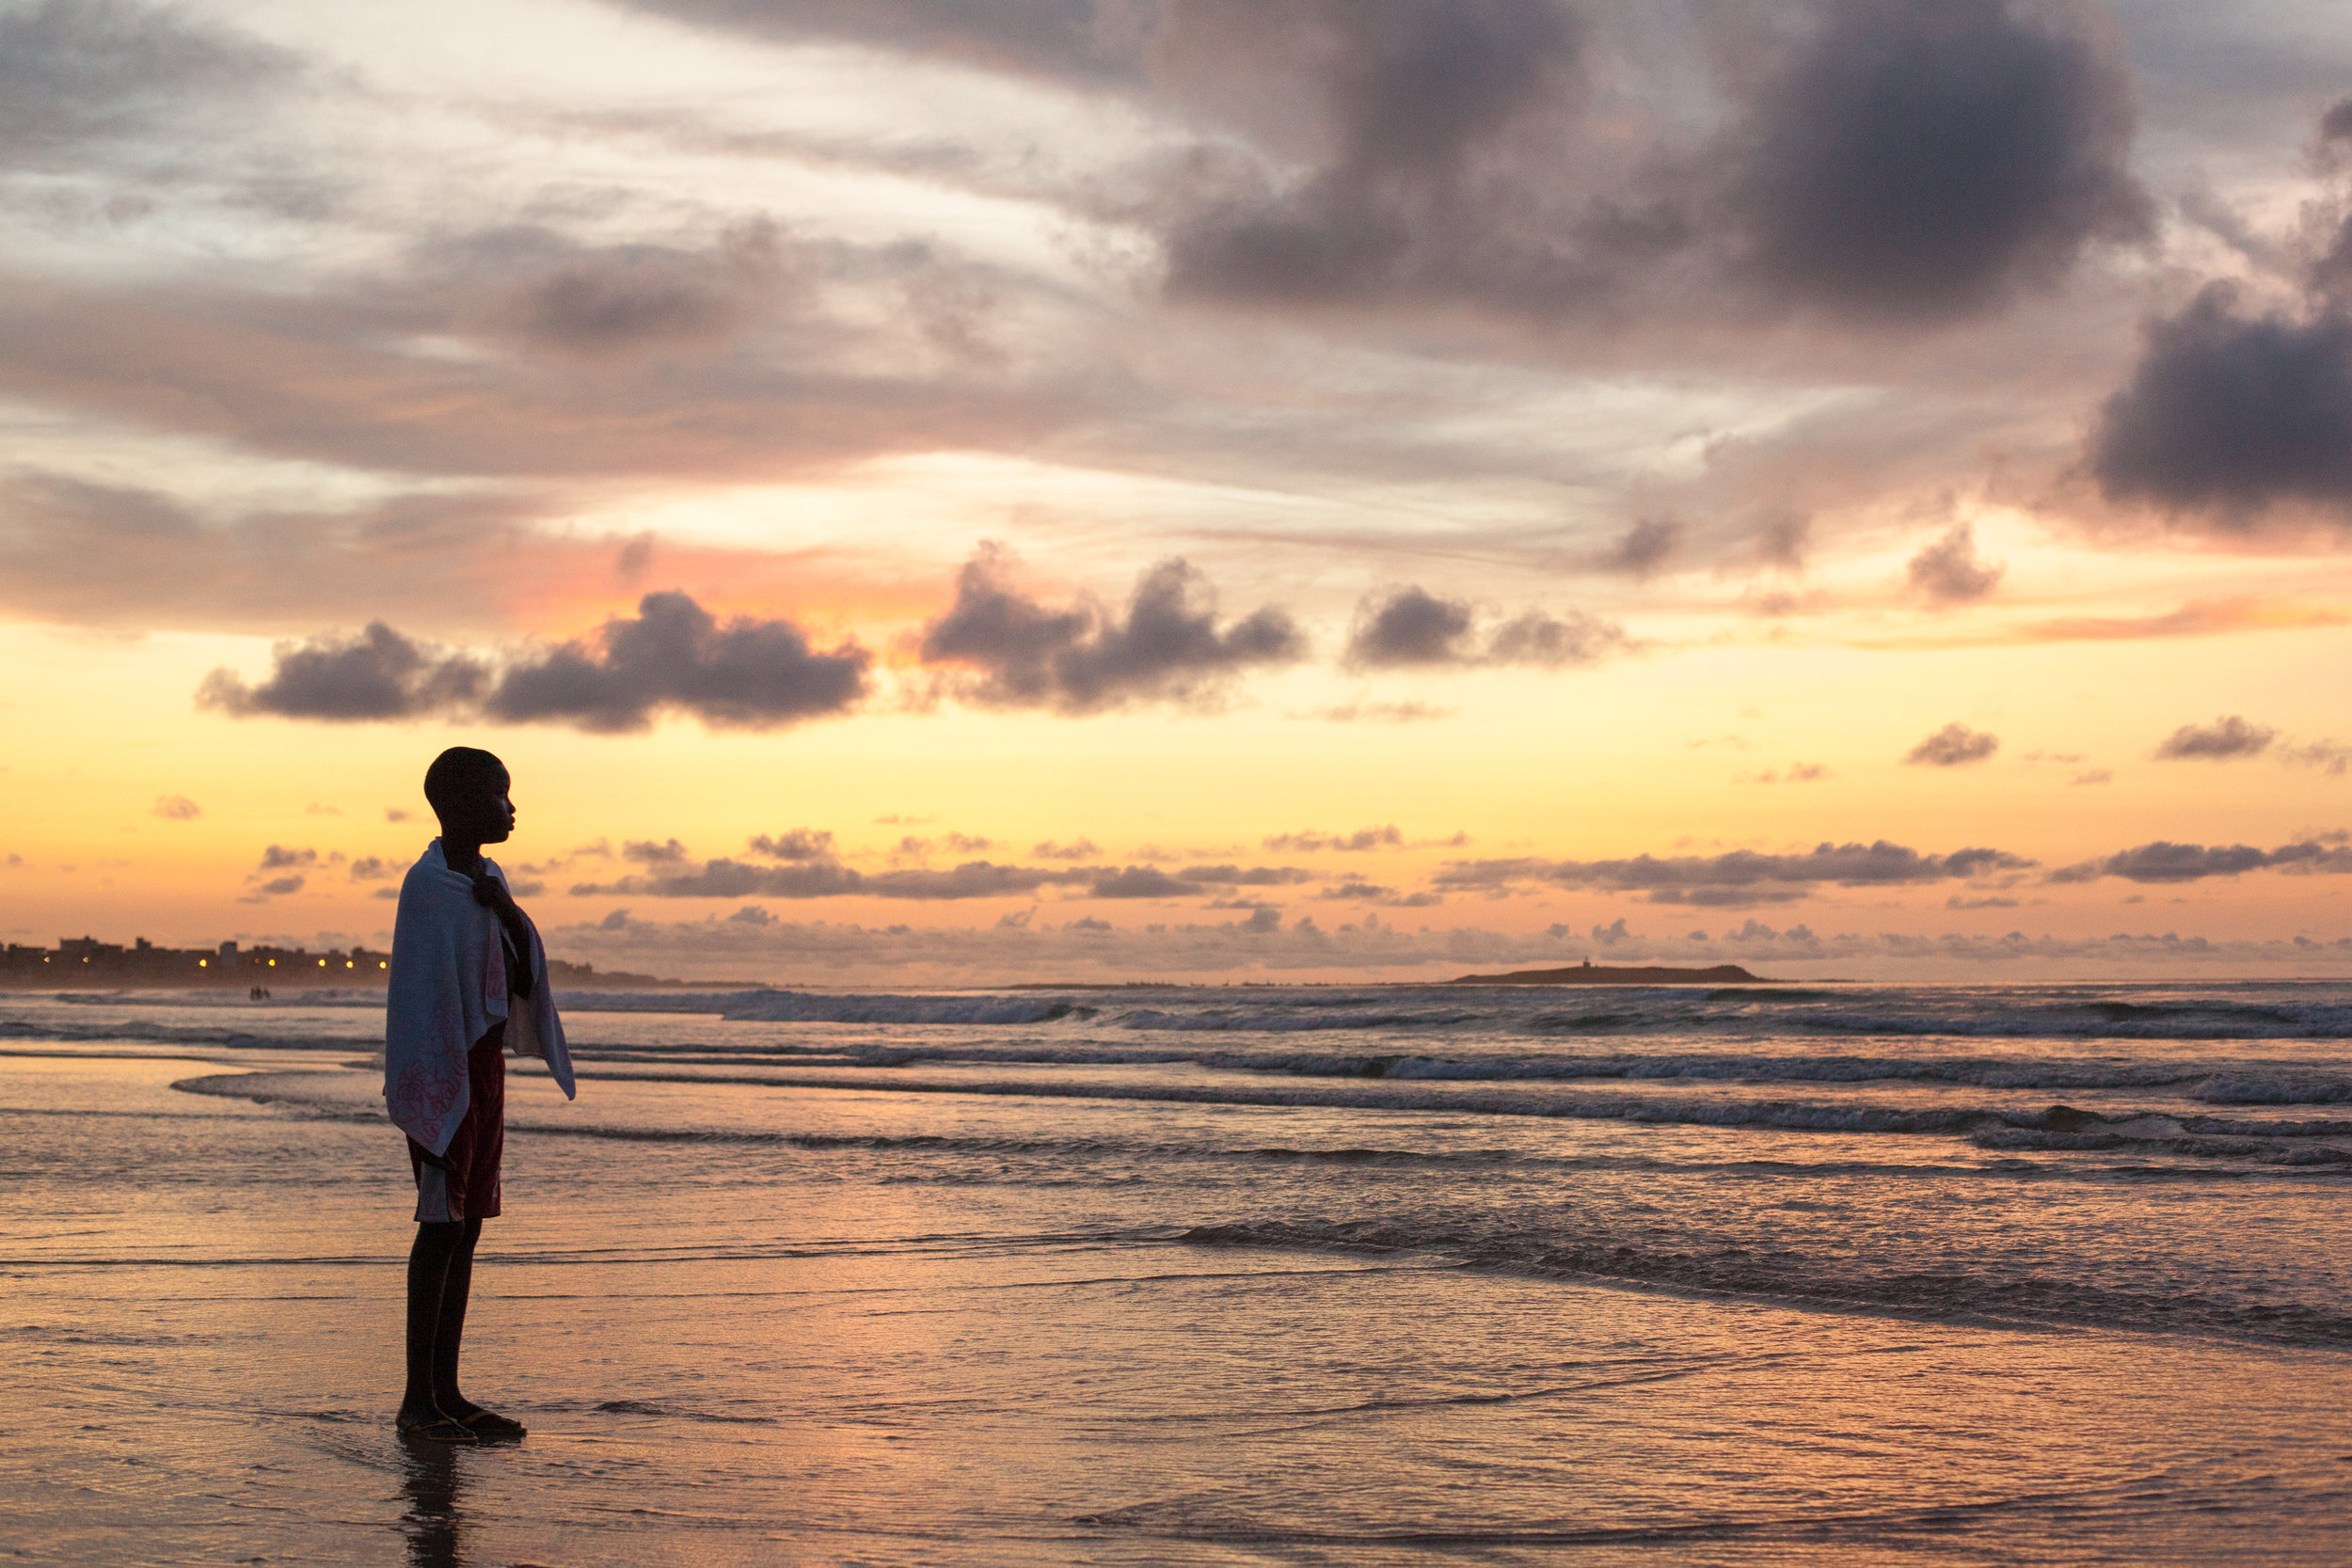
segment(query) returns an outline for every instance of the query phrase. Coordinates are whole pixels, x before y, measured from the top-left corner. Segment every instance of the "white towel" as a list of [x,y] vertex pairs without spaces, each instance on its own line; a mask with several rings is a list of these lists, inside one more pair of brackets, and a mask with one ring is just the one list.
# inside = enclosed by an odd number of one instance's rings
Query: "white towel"
[[[474,899],[470,879],[449,868],[437,837],[405,876],[399,898],[389,971],[385,1058],[385,1095],[389,1116],[407,1134],[437,1156],[443,1153],[469,1106],[468,1052],[510,1012],[510,990],[498,918]],[[532,970],[539,979],[527,1002],[529,1016],[506,1034],[509,1050],[542,1057],[567,1099],[575,1097],[574,1078],[540,940],[527,918]],[[486,873],[505,882],[502,871],[485,856]]]

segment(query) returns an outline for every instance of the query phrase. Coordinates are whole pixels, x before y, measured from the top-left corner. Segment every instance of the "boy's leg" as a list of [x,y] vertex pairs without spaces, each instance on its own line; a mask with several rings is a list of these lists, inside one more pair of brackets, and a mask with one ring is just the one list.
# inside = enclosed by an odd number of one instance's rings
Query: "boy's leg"
[[469,1305],[471,1265],[484,1221],[472,1218],[452,1227],[460,1231],[447,1264],[432,1341],[431,1392],[433,1402],[442,1413],[464,1420],[481,1408],[465,1399],[458,1387],[458,1371],[465,1321]]
[[[395,1423],[404,1428],[428,1423],[437,1417],[461,1414],[439,1407],[437,1366],[439,1338],[453,1266],[461,1252],[469,1256],[469,1224],[461,1222],[420,1223],[408,1264],[405,1352],[406,1388]],[[461,1330],[464,1307],[461,1300],[457,1315]]]

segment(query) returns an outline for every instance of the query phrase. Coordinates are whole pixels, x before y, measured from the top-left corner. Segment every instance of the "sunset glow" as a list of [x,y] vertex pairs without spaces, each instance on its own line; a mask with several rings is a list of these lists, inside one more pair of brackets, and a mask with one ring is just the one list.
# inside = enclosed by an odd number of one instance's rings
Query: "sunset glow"
[[[897,986],[1034,979],[1431,978],[1500,963],[1726,960],[1782,974],[1916,979],[2352,974],[2352,726],[2333,678],[2352,642],[2352,28],[2295,0],[2217,12],[2174,5],[1665,7],[1488,7],[1446,43],[1331,5],[960,8],[581,0],[375,8],[197,0],[182,8],[0,8],[0,922],[6,941],[389,942],[391,890],[434,832],[418,784],[443,746],[484,745],[510,763],[520,827],[500,856],[558,957],[675,976]],[[1931,56],[1944,106],[2034,174],[1974,197],[1961,151],[1878,179],[1840,151],[1909,148],[1887,95]]]

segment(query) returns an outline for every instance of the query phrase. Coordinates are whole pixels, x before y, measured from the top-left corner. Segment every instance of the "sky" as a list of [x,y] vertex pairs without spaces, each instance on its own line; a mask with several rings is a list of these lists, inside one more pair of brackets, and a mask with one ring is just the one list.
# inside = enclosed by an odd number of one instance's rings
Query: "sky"
[[1566,963],[1740,963],[1770,975],[1957,981],[2352,974],[2352,23],[2309,0],[476,0],[328,8],[285,0],[0,0],[0,938],[386,943],[399,879],[434,833],[420,780],[443,746],[483,745],[508,761],[520,821],[500,858],[558,957],[674,976],[868,987],[1070,980],[1374,981]]

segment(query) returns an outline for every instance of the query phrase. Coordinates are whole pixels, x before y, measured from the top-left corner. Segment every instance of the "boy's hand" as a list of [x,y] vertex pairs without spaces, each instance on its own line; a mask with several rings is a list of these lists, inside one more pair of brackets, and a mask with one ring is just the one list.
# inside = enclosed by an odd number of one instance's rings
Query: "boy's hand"
[[504,883],[485,872],[475,876],[472,888],[473,895],[477,902],[491,910],[501,921],[511,924],[521,919],[521,912]]

